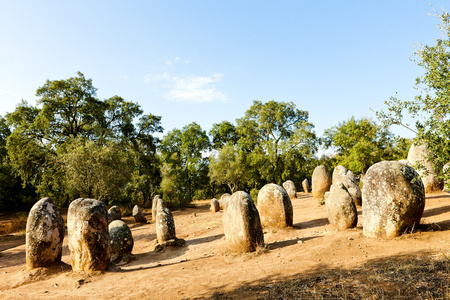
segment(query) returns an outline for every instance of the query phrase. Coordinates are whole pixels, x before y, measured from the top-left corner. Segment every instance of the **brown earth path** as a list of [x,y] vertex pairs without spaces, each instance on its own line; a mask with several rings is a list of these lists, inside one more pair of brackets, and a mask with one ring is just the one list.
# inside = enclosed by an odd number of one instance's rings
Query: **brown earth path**
[[[187,240],[186,247],[176,250],[167,250],[163,253],[152,252],[156,245],[155,224],[137,225],[129,218],[124,219],[131,227],[135,242],[133,253],[136,258],[131,263],[94,274],[72,273],[66,236],[62,259],[64,263],[49,269],[42,268],[29,271],[25,270],[25,247],[23,238],[0,241],[0,282],[0,299],[166,299],[207,298],[222,292],[229,293],[244,285],[252,285],[264,282],[274,282],[327,269],[356,267],[370,261],[405,256],[419,258],[423,255],[436,256],[450,255],[450,193],[428,194],[421,230],[392,239],[372,239],[363,237],[360,207],[358,228],[341,232],[333,230],[328,223],[325,206],[319,206],[310,194],[302,194],[301,198],[293,200],[294,214],[294,227],[282,230],[264,232],[267,249],[248,254],[229,254],[226,250],[226,245],[222,227],[222,212],[212,214],[206,201],[198,202],[196,207],[173,213],[178,237]],[[248,293],[238,297],[251,298],[257,296]]]

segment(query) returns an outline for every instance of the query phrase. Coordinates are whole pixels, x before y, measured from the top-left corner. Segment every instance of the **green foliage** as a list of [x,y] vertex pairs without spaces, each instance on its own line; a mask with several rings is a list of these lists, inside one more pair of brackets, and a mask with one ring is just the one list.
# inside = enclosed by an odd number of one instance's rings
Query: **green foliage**
[[[384,103],[387,105],[387,111],[378,111],[376,116],[380,119],[384,126],[399,125],[406,127],[417,133],[416,141],[420,144],[425,142],[431,154],[430,159],[434,166],[436,174],[449,178],[449,174],[442,174],[442,166],[450,161],[450,84],[450,14],[444,11],[442,14],[435,13],[441,22],[439,27],[442,32],[442,37],[436,40],[435,44],[431,46],[427,45],[421,45],[415,53],[415,62],[424,69],[424,75],[416,78],[415,88],[422,92],[411,100],[400,100],[397,95]],[[415,130],[411,128],[410,124],[404,122],[403,115],[407,114],[416,120],[415,126]]]
[[209,158],[210,161],[209,166],[209,176],[212,182],[219,184],[226,184],[230,190],[231,194],[239,188],[239,182],[243,179],[246,174],[247,168],[245,160],[245,153],[241,150],[237,149],[237,147],[230,144],[226,144],[219,152],[216,158],[213,154]]
[[239,135],[236,131],[236,127],[231,123],[227,121],[220,122],[222,123],[213,124],[212,128],[209,133],[212,139],[212,148],[218,150],[228,144],[236,145],[239,139]]
[[[57,203],[66,205],[77,196],[87,196],[114,202],[120,199],[128,199],[135,202],[148,202],[152,195],[158,188],[161,179],[159,161],[155,152],[160,141],[152,135],[163,130],[160,124],[161,118],[150,114],[144,115],[139,105],[117,96],[112,97],[103,101],[96,98],[96,90],[90,79],[86,79],[81,72],[77,76],[64,80],[48,81],[37,90],[37,107],[30,106],[24,100],[14,111],[6,116],[8,125],[14,129],[7,139],[6,147],[11,166],[20,177],[24,186],[29,185],[34,187],[40,196],[51,196]],[[135,126],[135,119],[139,120]]]
[[177,129],[172,130],[162,139],[160,152],[163,163],[161,171],[162,177],[161,187],[165,198],[180,204],[181,205],[186,205],[192,201],[196,190],[201,189],[208,184],[207,172],[208,168],[208,160],[203,158],[203,154],[210,149],[210,143],[206,132],[201,129],[200,125],[195,122],[185,126],[181,130]]
[[253,172],[257,171],[259,174],[250,174],[247,184],[251,185],[257,177],[263,182],[274,182],[279,184],[286,179],[304,175],[304,163],[312,157],[317,148],[318,141],[313,130],[313,125],[308,122],[308,112],[297,109],[293,103],[271,101],[264,103],[258,101],[254,101],[252,106],[247,111],[244,117],[237,120],[237,132],[240,138],[237,145],[248,154],[247,160],[249,168]]
[[408,143],[405,139],[396,138],[384,127],[379,125],[367,118],[363,118],[357,121],[353,116],[350,119],[340,124],[325,131],[323,142],[325,147],[332,148],[336,151],[336,155],[334,159],[333,168],[338,165],[342,165],[351,170],[356,174],[364,174],[369,167],[375,163],[384,160],[406,159]]

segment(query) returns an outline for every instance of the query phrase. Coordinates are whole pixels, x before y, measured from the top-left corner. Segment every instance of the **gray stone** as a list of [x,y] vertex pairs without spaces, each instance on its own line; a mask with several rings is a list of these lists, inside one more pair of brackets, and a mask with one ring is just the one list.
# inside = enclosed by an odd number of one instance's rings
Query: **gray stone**
[[219,201],[220,207],[220,209],[225,210],[227,204],[229,199],[230,199],[231,195],[227,193],[226,193],[222,195]]
[[108,266],[110,262],[110,243],[108,225],[108,216],[106,207],[104,203],[95,199],[79,198],[69,204],[67,220],[69,248],[71,257],[71,263],[73,271],[84,271],[88,272],[92,271],[105,270]]
[[305,193],[310,193],[310,188],[309,184],[308,179],[304,179],[302,183],[302,186]]
[[330,174],[325,166],[321,165],[317,167],[316,167],[312,175],[312,189],[313,197],[314,199],[323,200],[325,192],[329,191],[330,187],[332,183],[332,179]]
[[176,238],[175,227],[173,216],[169,209],[165,207],[165,203],[161,198],[157,200],[156,230],[156,232],[158,243],[161,244],[165,242]]
[[289,197],[292,199],[296,198],[296,188],[294,182],[290,180],[288,180],[282,184],[283,187],[286,191]]
[[157,195],[153,198],[152,203],[152,221],[156,221],[157,209],[157,203],[158,199],[161,199],[161,196],[159,195]]
[[293,225],[293,209],[291,200],[284,188],[276,184],[267,184],[262,187],[258,194],[257,206],[259,213],[262,226],[270,228],[281,228]]
[[332,179],[332,184],[339,182],[343,183],[347,190],[349,192],[353,199],[356,205],[361,206],[362,202],[362,193],[358,183],[352,171],[349,170],[343,166],[336,166],[333,172]]
[[363,197],[362,210],[363,208],[363,232],[366,237],[393,237],[401,234],[407,229],[418,225],[422,216],[425,204],[425,192],[423,184],[417,172],[411,167],[396,161],[384,161],[372,165],[367,171],[362,193]]
[[249,194],[241,191],[237,191],[231,196],[225,209],[223,216],[223,228],[227,244],[230,250],[234,252],[250,252],[255,250],[259,246],[263,246],[264,242],[264,237],[258,211],[254,203]]
[[353,199],[351,195],[344,184],[340,182],[335,182],[337,183],[333,183],[332,187],[329,192],[326,193],[325,200],[326,208],[327,212],[327,216],[331,226],[336,229],[343,230],[356,227],[358,219],[357,214],[357,210]]
[[220,209],[220,205],[219,201],[215,198],[214,197],[211,201],[210,211],[214,212],[214,213],[219,211]]
[[57,207],[54,203],[51,198],[43,198],[34,204],[29,213],[26,226],[26,264],[28,269],[33,269],[39,267],[46,267],[60,262],[62,253],[62,245],[64,237],[65,228],[64,227],[64,221]]
[[112,206],[108,211],[108,222],[110,223],[115,220],[121,220],[121,211],[119,206]]
[[423,182],[426,194],[433,192],[442,190],[442,185],[438,178],[437,178],[433,168],[432,163],[429,158],[430,152],[426,145],[417,145],[413,143],[409,150],[407,159],[411,165],[415,168],[417,172],[420,176]]
[[132,257],[131,253],[134,245],[134,240],[130,229],[126,223],[121,220],[113,220],[109,225],[109,234],[110,238],[111,262],[118,265],[127,263],[131,261]]
[[141,209],[138,205],[136,205],[133,207],[132,214],[134,218],[136,223],[141,223],[145,224],[147,223],[147,219],[146,219],[145,215]]

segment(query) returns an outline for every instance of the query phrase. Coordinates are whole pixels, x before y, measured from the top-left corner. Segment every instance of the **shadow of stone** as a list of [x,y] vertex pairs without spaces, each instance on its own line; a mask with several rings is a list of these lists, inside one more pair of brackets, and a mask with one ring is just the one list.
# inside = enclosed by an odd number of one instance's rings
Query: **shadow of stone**
[[281,248],[283,248],[297,244],[298,244],[300,240],[302,243],[306,241],[321,237],[322,236],[312,236],[314,237],[309,237],[296,239],[292,239],[283,241],[278,241],[268,244],[267,245],[267,249],[270,250],[275,250]]
[[294,224],[293,225],[294,228],[299,228],[304,229],[318,227],[323,226],[329,224],[328,218],[319,218],[321,219],[317,219],[304,222],[301,222]]
[[450,205],[445,206],[441,207],[440,207],[428,209],[425,210],[422,217],[429,217],[441,214],[446,213],[450,211]]
[[188,240],[186,240],[186,244],[187,246],[191,245],[195,245],[208,242],[214,241],[222,238],[223,236],[224,238],[224,234],[219,234],[217,235],[211,236],[199,238]]

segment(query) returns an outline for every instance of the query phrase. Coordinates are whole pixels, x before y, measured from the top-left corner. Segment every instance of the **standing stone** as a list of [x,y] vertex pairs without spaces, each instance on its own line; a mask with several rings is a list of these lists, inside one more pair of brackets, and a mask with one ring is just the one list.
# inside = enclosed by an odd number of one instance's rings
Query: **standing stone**
[[143,212],[139,206],[137,205],[136,205],[133,207],[132,214],[134,218],[136,223],[141,223],[146,224],[147,222],[147,220]]
[[214,213],[219,211],[220,209],[220,205],[219,201],[215,198],[214,198],[211,200],[211,204],[210,211],[214,212]]
[[231,196],[230,194],[226,193],[222,195],[219,201],[220,207],[220,209],[225,210],[227,204]]
[[[415,168],[417,172],[420,176],[423,182],[426,194],[427,193],[438,191],[442,190],[442,186],[434,171],[432,163],[429,158],[430,152],[425,144],[417,146],[413,143],[409,150],[407,159],[411,165]],[[419,165],[423,166],[420,168],[416,167]]]
[[335,184],[339,182],[344,184],[348,192],[352,197],[356,205],[361,206],[362,202],[362,193],[358,183],[352,171],[349,170],[343,166],[339,166],[335,167],[333,172],[332,179],[332,184]]
[[326,193],[326,198],[325,205],[326,203],[327,216],[331,226],[336,229],[343,230],[356,227],[358,219],[357,214],[357,210],[353,199],[351,195],[344,184],[340,182],[337,182],[332,185],[331,191]]
[[366,237],[393,237],[401,234],[407,229],[418,225],[422,216],[425,204],[425,192],[423,184],[417,172],[411,167],[396,161],[382,161],[371,166],[367,171],[362,193],[363,197],[362,210],[363,208],[363,232]]
[[73,271],[92,271],[103,270],[107,268],[110,262],[110,243],[108,225],[108,216],[106,207],[104,203],[94,199],[78,198],[69,205],[67,220],[69,247],[71,258],[71,263]]
[[108,211],[108,222],[110,223],[115,220],[121,220],[121,211],[119,206],[112,206]]
[[258,198],[257,205],[260,216],[261,224],[263,227],[276,228],[281,228],[293,225],[293,209],[290,197],[284,188],[275,184],[267,184],[262,187],[258,194]]
[[156,221],[157,209],[157,205],[158,199],[161,199],[161,196],[159,195],[155,195],[155,196],[152,201],[152,221]]
[[283,187],[286,191],[288,195],[291,199],[296,198],[296,188],[294,182],[290,180],[288,180],[282,184]]
[[111,250],[111,261],[115,264],[123,264],[127,263],[131,261],[132,257],[131,253],[134,245],[134,240],[130,229],[126,223],[121,220],[113,220],[109,225],[109,231]]
[[175,229],[175,225],[174,221],[173,216],[169,209],[165,207],[165,203],[160,197],[157,201],[156,229],[156,233],[158,242],[160,245],[169,240],[172,240],[176,238]]
[[319,165],[321,166],[316,167],[312,175],[312,189],[313,197],[314,199],[323,200],[325,192],[329,191],[330,187],[332,183],[332,179],[330,174],[327,169],[324,165]]
[[304,179],[302,183],[302,186],[305,193],[309,193],[310,191],[310,189],[308,179]]
[[264,237],[258,211],[254,203],[249,194],[241,191],[237,191],[231,196],[225,209],[223,216],[223,226],[224,232],[229,249],[234,252],[250,252],[256,250],[257,247],[264,245]]
[[63,239],[65,230],[64,225],[64,221],[57,207],[51,198],[43,198],[34,204],[30,211],[27,221],[26,228],[26,264],[28,269],[31,269],[39,267],[46,267],[60,262],[61,260]]

